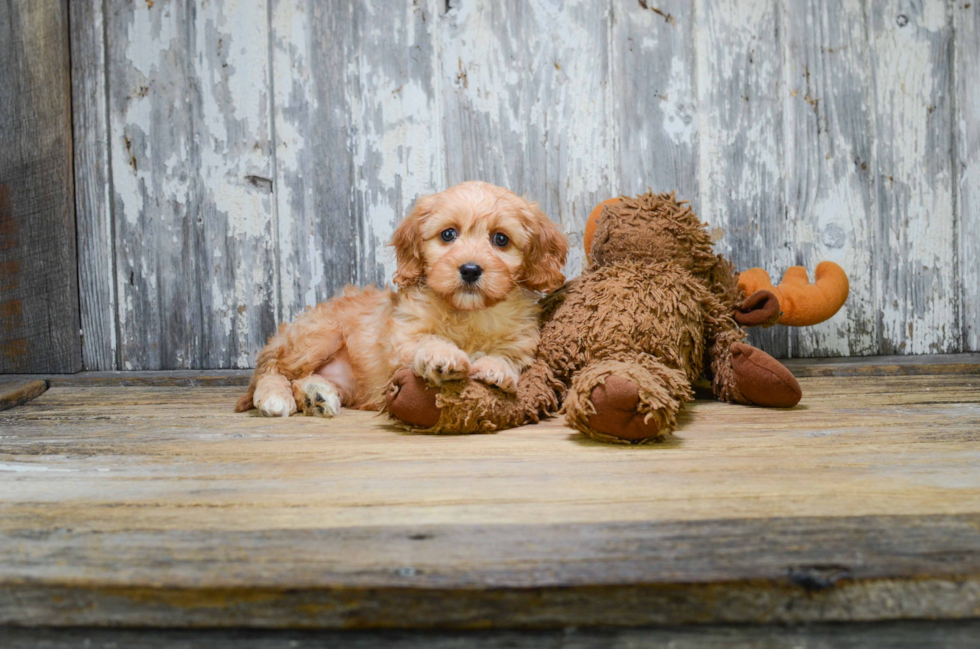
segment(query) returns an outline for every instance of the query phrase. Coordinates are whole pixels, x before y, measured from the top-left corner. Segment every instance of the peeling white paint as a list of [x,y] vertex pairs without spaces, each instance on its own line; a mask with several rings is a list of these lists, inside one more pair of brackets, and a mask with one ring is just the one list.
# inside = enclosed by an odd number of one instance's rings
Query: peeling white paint
[[264,310],[275,309],[275,292],[269,277],[276,272],[270,196],[246,179],[274,177],[269,156],[268,23],[265,4],[227,1],[202,5],[190,14],[177,2],[138,3],[112,15],[110,43],[126,44],[123,53],[110,55],[110,125],[117,224],[121,224],[117,286],[124,306],[119,313],[124,365],[161,368],[235,365],[257,350],[264,341],[268,324],[257,326]]
[[[434,43],[436,3],[431,1],[426,8],[426,14],[407,4],[392,12],[387,4],[382,12],[366,2],[362,24],[374,26],[355,39],[357,50],[347,61],[347,75],[354,83],[348,86],[351,114],[358,125],[351,139],[356,191],[364,207],[363,217],[364,239],[357,242],[361,258],[373,257],[380,268],[380,277],[363,278],[387,281],[395,271],[395,255],[386,246],[398,221],[406,215],[417,197],[445,189],[444,150],[436,97],[432,90],[432,72],[438,70],[437,50]],[[432,17],[423,22],[423,14]]]
[[695,145],[698,131],[698,125],[696,108],[693,103],[695,97],[691,82],[690,72],[680,58],[674,58],[671,62],[671,69],[664,99],[664,111],[663,130],[675,144],[691,147]]
[[0,471],[5,471],[17,473],[50,472],[74,472],[74,469],[68,469],[49,467],[42,465],[15,463],[0,463]]
[[956,90],[956,150],[959,177],[956,194],[959,276],[960,316],[963,351],[980,351],[980,87],[973,72],[980,69],[980,3],[974,3],[970,9],[954,4],[953,15],[955,40],[954,59]]
[[948,150],[951,138],[949,119],[942,113],[948,110],[947,70],[936,68],[948,62],[948,42],[945,32],[945,2],[933,0],[921,4],[921,12],[897,2],[875,3],[874,32],[875,87],[877,106],[879,207],[884,228],[883,238],[878,241],[878,257],[901,259],[903,272],[887,262],[880,265],[876,287],[881,313],[882,350],[888,353],[942,353],[957,350],[960,336],[955,326],[957,293],[954,283],[954,226],[951,170],[948,156],[933,153]]
[[447,154],[448,185],[473,178],[504,185],[537,201],[552,219],[561,223],[572,243],[565,274],[575,277],[582,268],[581,232],[590,209],[598,202],[612,195],[612,150],[615,146],[606,91],[608,83],[607,7],[592,2],[512,2],[459,4],[445,16],[440,34]]
[[[538,201],[571,237],[568,276],[581,272],[581,229],[593,204],[616,193],[677,189],[722,236],[717,248],[743,267],[761,264],[776,275],[799,261],[837,260],[851,275],[852,297],[835,319],[801,333],[764,338],[766,348],[810,355],[938,352],[980,348],[979,237],[973,224],[980,221],[980,92],[967,71],[978,66],[978,12],[936,0],[913,5],[845,0],[833,6],[799,0],[661,0],[657,13],[633,0],[460,2],[344,3],[329,7],[303,0],[221,0],[196,6],[160,0],[118,8],[108,17],[108,115],[115,235],[121,364],[130,368],[249,364],[275,322],[330,296],[345,281],[384,282],[396,268],[389,235],[417,197],[473,177],[505,185]],[[946,154],[955,134],[955,169]],[[952,46],[958,71],[946,70]]]
[[[697,103],[699,108],[701,216],[719,236],[715,247],[718,252],[731,257],[738,269],[759,266],[780,272],[793,263],[791,232],[787,226],[783,196],[783,163],[784,157],[781,102],[784,93],[776,0],[745,3],[734,0],[698,0],[694,17],[697,49]],[[787,331],[783,328],[753,331],[752,342],[767,351],[781,356],[789,353]]]
[[785,92],[782,96],[784,142],[785,196],[792,246],[798,253],[795,262],[804,264],[811,276],[819,261],[837,262],[849,276],[852,293],[840,312],[827,322],[793,331],[793,355],[812,356],[841,356],[875,353],[878,348],[877,307],[874,297],[874,270],[868,253],[875,247],[873,226],[877,218],[874,173],[874,93],[871,76],[870,45],[865,39],[864,5],[856,0],[829,5],[809,3],[781,13]]

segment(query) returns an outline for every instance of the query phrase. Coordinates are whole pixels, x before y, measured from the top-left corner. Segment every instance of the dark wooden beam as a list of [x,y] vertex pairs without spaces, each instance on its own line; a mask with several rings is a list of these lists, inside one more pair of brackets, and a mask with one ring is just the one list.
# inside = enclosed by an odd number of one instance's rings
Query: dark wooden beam
[[973,649],[980,634],[980,620],[942,620],[839,624],[812,624],[795,626],[767,625],[699,625],[628,629],[614,628],[597,629],[569,628],[553,630],[427,631],[292,631],[246,629],[28,628],[0,627],[0,643],[7,649],[74,649],[78,647],[126,647],[130,649],[168,649],[174,647],[208,647],[212,649],[311,649],[392,647],[403,649],[457,649],[462,646],[489,649],[536,649],[540,647],[558,647],[568,649],[651,647],[669,646],[678,649],[761,649],[771,647],[845,647],[849,649],[914,649],[930,646]]
[[980,515],[821,517],[521,525],[437,525],[334,527],[329,529],[191,530],[72,531],[64,534],[21,529],[0,532],[0,623],[25,626],[71,625],[185,627],[474,629],[633,626],[708,623],[788,624],[909,619],[961,619],[975,617],[980,609]]
[[63,0],[14,0],[0,4],[0,373],[27,372],[75,372],[81,369],[75,221],[73,199],[71,99],[67,1]]

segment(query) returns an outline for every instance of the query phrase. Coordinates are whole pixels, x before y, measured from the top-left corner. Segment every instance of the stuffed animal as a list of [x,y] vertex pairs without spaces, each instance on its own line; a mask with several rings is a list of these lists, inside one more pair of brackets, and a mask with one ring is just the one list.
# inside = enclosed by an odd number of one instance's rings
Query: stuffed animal
[[[673,432],[682,404],[693,399],[692,385],[705,375],[716,398],[727,402],[791,408],[801,399],[801,388],[791,373],[770,355],[741,341],[747,336],[742,326],[771,325],[786,317],[783,301],[804,312],[802,319],[832,315],[846,299],[847,282],[842,270],[822,265],[816,287],[799,281],[799,272],[786,273],[791,281],[775,288],[756,272],[751,275],[752,285],[739,286],[739,276],[728,261],[714,253],[706,227],[685,202],[678,202],[672,194],[645,194],[638,197],[611,199],[596,207],[587,224],[585,242],[591,265],[582,275],[542,301],[541,336],[535,363],[523,373],[515,396],[477,382],[454,382],[433,389],[407,369],[395,373],[387,393],[387,412],[419,432],[440,433],[489,432],[528,423],[563,410],[568,425],[599,441],[622,443],[654,442]],[[754,289],[745,299],[746,287]]]

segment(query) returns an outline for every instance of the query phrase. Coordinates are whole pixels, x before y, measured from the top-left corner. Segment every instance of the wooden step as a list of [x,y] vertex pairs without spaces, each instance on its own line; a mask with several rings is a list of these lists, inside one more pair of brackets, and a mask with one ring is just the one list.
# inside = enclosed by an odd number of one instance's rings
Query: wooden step
[[608,447],[585,439],[555,420],[492,435],[432,437],[404,433],[373,413],[345,411],[333,420],[300,417],[273,419],[231,412],[241,387],[62,385],[0,415],[0,623],[23,625],[317,628],[529,628],[667,625],[693,623],[784,623],[977,617],[980,608],[980,375],[962,374],[803,377],[804,401],[793,410],[774,410],[700,401],[689,404],[676,436],[661,445],[635,448]]

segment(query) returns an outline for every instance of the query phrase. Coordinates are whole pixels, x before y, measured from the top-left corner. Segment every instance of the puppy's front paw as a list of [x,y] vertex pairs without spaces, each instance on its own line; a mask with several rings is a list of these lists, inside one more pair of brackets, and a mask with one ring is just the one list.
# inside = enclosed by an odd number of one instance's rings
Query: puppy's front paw
[[304,413],[309,416],[333,417],[339,414],[342,405],[339,394],[332,384],[317,377],[310,376],[293,382],[293,391],[297,402],[301,407]]
[[288,417],[297,410],[296,403],[291,393],[288,380],[280,375],[268,375],[258,381],[253,397],[253,404],[263,416],[274,417]]
[[470,372],[469,358],[464,352],[449,343],[443,345],[420,348],[416,355],[413,367],[415,373],[433,385],[439,385],[445,381],[460,380],[466,378]]
[[485,356],[472,363],[470,377],[486,384],[495,386],[508,393],[516,393],[519,376],[510,363],[497,357]]

